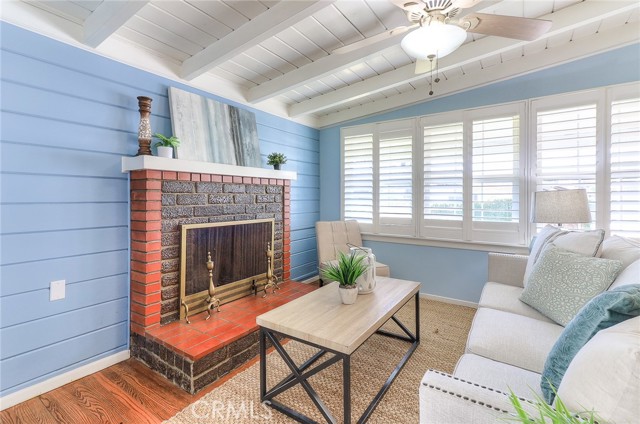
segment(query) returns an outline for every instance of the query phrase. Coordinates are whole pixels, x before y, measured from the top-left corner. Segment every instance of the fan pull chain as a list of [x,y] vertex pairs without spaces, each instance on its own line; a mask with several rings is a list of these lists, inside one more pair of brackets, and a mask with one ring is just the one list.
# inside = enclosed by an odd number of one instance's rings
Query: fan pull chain
[[433,61],[435,57],[435,55],[430,55],[427,57],[430,61],[430,69],[429,88],[429,94],[430,96],[434,94],[433,89],[433,70],[434,66],[433,65]]

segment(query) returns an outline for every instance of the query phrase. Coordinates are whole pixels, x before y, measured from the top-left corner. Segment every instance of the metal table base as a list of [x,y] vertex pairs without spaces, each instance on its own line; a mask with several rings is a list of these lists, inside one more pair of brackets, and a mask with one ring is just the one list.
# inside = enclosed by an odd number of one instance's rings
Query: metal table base
[[[262,402],[301,423],[317,423],[314,420],[274,399],[278,395],[299,384],[309,396],[316,407],[328,423],[338,423],[335,418],[310,384],[308,379],[337,362],[342,361],[343,397],[343,423],[351,424],[351,355],[343,353],[303,340],[261,327],[260,332],[260,394]],[[415,330],[413,334],[395,315],[390,318],[400,327],[404,334],[398,334],[378,329],[376,333],[384,336],[406,341],[412,343],[403,357],[357,422],[365,423],[369,418],[415,350],[420,343],[419,306],[419,292],[414,295],[415,309]],[[291,373],[272,388],[267,390],[267,369],[266,356],[267,340],[274,346],[275,350],[284,361]],[[278,335],[313,347],[320,350],[298,367],[278,339]],[[315,363],[328,353],[334,355],[325,361],[313,367]]]

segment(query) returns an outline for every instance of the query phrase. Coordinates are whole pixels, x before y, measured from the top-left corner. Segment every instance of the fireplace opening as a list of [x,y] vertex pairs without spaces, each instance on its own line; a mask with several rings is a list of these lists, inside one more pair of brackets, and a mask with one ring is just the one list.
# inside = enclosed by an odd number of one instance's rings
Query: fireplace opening
[[181,225],[180,288],[180,320],[211,308],[212,286],[219,304],[224,304],[248,295],[255,294],[262,289],[267,280],[268,258],[267,251],[274,248],[274,219],[257,219],[246,221],[236,221]]

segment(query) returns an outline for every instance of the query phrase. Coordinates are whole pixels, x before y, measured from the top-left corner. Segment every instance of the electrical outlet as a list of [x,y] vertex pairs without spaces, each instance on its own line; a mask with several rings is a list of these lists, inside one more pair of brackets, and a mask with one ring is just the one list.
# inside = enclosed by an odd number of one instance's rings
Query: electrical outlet
[[50,301],[60,300],[65,298],[65,288],[66,280],[58,280],[50,282]]

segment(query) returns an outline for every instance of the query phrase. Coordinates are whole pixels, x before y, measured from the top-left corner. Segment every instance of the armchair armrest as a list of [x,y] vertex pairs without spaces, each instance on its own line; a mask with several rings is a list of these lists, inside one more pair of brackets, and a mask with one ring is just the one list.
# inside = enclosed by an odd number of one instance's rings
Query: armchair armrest
[[[422,379],[419,390],[420,400],[420,423],[437,424],[467,423],[482,424],[493,424],[501,422],[508,422],[508,418],[514,418],[515,410],[509,400],[509,394],[502,391],[464,380],[442,372],[430,369]],[[529,400],[520,398],[521,403],[526,411],[535,416],[534,404]]]
[[523,281],[528,258],[529,257],[525,255],[507,254],[490,252],[488,256],[488,281],[500,283],[514,286],[523,287]]

